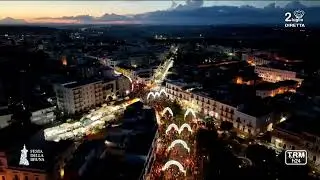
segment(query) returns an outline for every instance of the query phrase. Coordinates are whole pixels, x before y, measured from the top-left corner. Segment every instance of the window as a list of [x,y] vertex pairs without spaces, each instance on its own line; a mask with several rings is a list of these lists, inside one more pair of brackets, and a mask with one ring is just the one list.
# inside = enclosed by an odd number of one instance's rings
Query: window
[[24,180],[29,180],[28,177],[29,176],[25,176]]
[[39,180],[39,178],[37,177],[35,177],[35,180]]
[[2,180],[5,180],[5,178],[6,177],[2,176]]
[[19,180],[19,179],[18,175],[14,175],[14,176],[13,180]]
[[313,156],[313,161],[316,161],[317,158],[315,157],[317,156]]

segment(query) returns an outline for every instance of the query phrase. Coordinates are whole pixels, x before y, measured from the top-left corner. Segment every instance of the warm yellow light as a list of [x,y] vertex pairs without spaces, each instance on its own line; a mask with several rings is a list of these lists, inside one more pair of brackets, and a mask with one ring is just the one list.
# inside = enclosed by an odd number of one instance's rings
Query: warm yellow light
[[236,83],[238,84],[242,84],[243,82],[242,83],[242,78],[241,77],[237,77]]
[[67,61],[66,56],[62,56],[62,59],[61,60],[63,65],[66,66],[67,66]]
[[65,173],[63,168],[61,169],[60,170],[60,177],[63,178]]

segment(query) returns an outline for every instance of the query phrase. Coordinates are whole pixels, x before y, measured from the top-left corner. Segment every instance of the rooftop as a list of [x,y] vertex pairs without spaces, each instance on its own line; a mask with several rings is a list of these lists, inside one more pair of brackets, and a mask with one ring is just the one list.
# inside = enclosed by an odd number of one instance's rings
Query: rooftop
[[156,125],[154,110],[152,109],[145,108],[141,102],[139,102],[127,107],[123,122],[120,126],[107,128],[106,133],[107,133],[106,140],[110,142],[109,147],[111,152],[119,151],[125,153],[106,153],[105,157],[101,159],[97,159],[88,169],[82,179],[117,179],[121,180],[134,179],[138,179],[144,167],[146,157],[149,151],[157,129]]
[[65,168],[67,169],[65,170],[79,170],[79,169],[84,163],[85,162],[88,155],[92,150],[96,150],[98,148],[104,147],[105,145],[103,140],[95,140],[93,141],[86,141],[79,146],[76,151],[73,155],[73,158],[70,160]]
[[87,79],[85,80],[77,81],[73,81],[61,84],[63,86],[66,88],[71,88],[69,89],[75,88],[81,86],[82,86],[93,83],[99,82],[102,80],[96,79]]
[[293,72],[298,72],[302,69],[297,66],[293,66],[285,64],[285,65],[278,63],[270,63],[266,65],[262,65],[258,67],[263,67],[275,69],[286,71]]
[[298,134],[308,133],[316,136],[320,136],[319,128],[318,128],[320,124],[319,120],[317,118],[313,118],[305,116],[297,115],[296,115],[289,117],[287,120],[281,123],[276,126],[277,129],[281,129]]
[[258,90],[273,90],[277,89],[281,87],[295,86],[299,83],[297,81],[291,80],[284,80],[286,81],[282,81],[275,83],[264,82],[257,85],[256,88]]
[[17,144],[19,144],[27,141],[41,129],[41,127],[37,125],[33,125],[33,123],[30,127],[26,128],[22,127],[18,125],[11,125],[0,130],[1,143],[0,144],[0,150],[8,150],[15,149]]
[[208,97],[227,105],[235,107],[239,111],[249,115],[257,117],[265,115],[269,113],[270,111],[260,98],[258,98],[250,93],[250,87],[246,88],[239,86],[229,86],[225,85],[227,86],[221,86],[214,90],[210,89],[211,90],[197,89],[193,90],[194,93]]

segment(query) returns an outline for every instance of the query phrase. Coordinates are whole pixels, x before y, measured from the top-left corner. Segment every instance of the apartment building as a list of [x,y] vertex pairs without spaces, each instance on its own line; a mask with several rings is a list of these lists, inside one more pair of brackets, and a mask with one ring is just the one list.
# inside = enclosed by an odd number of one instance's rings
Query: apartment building
[[242,59],[243,61],[247,61],[249,64],[254,65],[260,66],[263,65],[269,64],[271,61],[260,57],[249,54],[243,53],[242,55]]
[[116,84],[114,80],[109,80],[111,81],[106,82],[102,80],[87,80],[79,82],[76,81],[63,84],[59,84],[54,86],[56,94],[57,100],[57,105],[59,109],[69,114],[74,114],[86,110],[93,108],[98,105],[102,104],[109,94],[115,93],[116,88]]
[[258,84],[256,87],[256,96],[260,96],[261,98],[272,97],[278,94],[282,94],[286,92],[296,92],[296,88],[298,87],[298,82],[291,80],[287,80],[285,81],[280,81],[276,83],[271,83],[267,82]]
[[192,90],[192,88],[188,89],[189,84],[178,82],[166,82],[166,91],[170,99],[176,99],[181,101],[185,101],[196,104],[200,108],[200,112],[206,115],[211,116],[218,120],[223,121],[228,121],[232,123],[235,128],[244,134],[255,135],[265,130],[269,122],[271,113],[261,113],[250,111],[244,108],[244,105],[239,105],[230,103],[226,103],[222,101],[216,99],[210,96],[209,94],[199,91]]
[[257,73],[259,77],[260,77],[264,80],[263,81],[271,82],[275,83],[276,82],[288,80],[294,80],[298,82],[299,82],[300,85],[303,80],[304,79],[297,78],[296,72],[292,71],[285,70],[279,69],[263,66],[255,66],[255,73]]
[[[320,137],[318,132],[317,134],[313,127],[318,127],[315,125],[311,125],[307,122],[306,118],[300,118],[294,117],[297,119],[293,121],[290,117],[287,121],[281,123],[274,127],[272,133],[272,137],[271,141],[273,145],[279,149],[286,150],[307,150],[308,154],[309,163],[311,163],[320,170],[319,164],[320,166]],[[306,125],[309,126],[310,127],[306,127]]]

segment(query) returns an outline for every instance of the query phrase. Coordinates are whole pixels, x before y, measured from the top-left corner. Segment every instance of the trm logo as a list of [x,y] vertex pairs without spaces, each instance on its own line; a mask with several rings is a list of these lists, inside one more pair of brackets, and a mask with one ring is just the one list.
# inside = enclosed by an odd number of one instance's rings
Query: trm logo
[[306,165],[307,163],[308,156],[307,155],[307,151],[305,150],[286,150],[285,153],[285,164],[288,165]]

